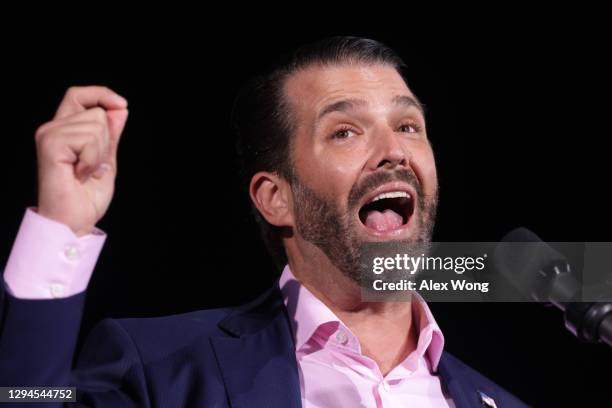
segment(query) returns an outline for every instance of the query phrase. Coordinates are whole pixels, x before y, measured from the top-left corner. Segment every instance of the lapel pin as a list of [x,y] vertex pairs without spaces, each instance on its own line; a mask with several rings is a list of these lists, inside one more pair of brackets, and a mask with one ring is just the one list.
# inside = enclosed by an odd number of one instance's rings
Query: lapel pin
[[497,406],[495,400],[483,392],[482,391],[478,391],[479,396],[481,402],[484,407],[493,408],[497,408]]

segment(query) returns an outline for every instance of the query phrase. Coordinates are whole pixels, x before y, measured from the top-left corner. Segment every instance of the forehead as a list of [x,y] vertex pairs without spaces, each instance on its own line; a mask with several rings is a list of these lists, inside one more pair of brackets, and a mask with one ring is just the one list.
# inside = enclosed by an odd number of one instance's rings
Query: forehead
[[348,64],[344,65],[313,65],[292,74],[285,83],[284,91],[292,107],[304,114],[316,112],[328,104],[337,100],[351,98],[362,99],[373,105],[391,103],[392,98],[398,95],[414,96],[399,73],[391,65],[373,64]]

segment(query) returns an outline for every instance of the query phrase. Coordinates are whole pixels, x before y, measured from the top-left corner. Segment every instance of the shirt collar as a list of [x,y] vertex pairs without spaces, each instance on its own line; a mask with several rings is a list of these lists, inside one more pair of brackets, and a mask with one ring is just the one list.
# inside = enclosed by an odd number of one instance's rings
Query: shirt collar
[[[294,336],[296,351],[300,351],[316,332],[320,330],[326,333],[332,333],[340,326],[344,326],[341,320],[319,299],[295,278],[289,266],[286,265],[279,280],[279,285],[287,310],[289,314]],[[444,337],[427,304],[418,294],[413,299],[413,319],[417,329],[418,339],[416,351],[417,357],[426,356],[433,370],[436,371],[444,346]]]

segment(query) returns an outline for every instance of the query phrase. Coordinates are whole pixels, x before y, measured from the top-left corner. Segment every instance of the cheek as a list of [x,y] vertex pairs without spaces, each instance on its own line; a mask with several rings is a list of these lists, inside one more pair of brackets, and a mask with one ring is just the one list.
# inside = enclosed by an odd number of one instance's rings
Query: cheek
[[302,161],[304,171],[303,180],[319,191],[325,192],[330,197],[336,197],[341,196],[349,191],[358,177],[363,168],[366,155],[357,149],[340,151],[333,151],[314,148],[312,153],[307,160]]
[[411,159],[412,163],[412,167],[420,181],[426,194],[431,194],[436,191],[438,182],[437,177],[437,173],[434,155],[430,145],[419,149],[415,149]]
[[354,183],[361,168],[361,166],[351,162],[343,162],[328,160],[319,163],[318,167],[312,171],[312,180],[311,185],[318,191],[322,192],[329,199],[333,201],[337,201],[347,196]]

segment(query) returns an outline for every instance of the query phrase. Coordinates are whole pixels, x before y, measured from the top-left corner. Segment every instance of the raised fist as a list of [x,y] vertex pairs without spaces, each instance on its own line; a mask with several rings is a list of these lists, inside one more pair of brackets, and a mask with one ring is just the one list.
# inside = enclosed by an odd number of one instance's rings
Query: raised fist
[[39,126],[35,136],[37,149],[38,169],[38,214],[69,226],[78,236],[90,233],[96,224],[106,212],[113,196],[115,179],[117,172],[117,151],[120,137],[128,116],[127,103],[125,99],[106,87],[88,86],[68,89],[52,121]]

